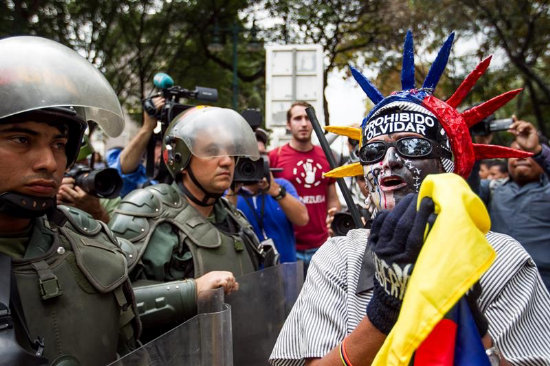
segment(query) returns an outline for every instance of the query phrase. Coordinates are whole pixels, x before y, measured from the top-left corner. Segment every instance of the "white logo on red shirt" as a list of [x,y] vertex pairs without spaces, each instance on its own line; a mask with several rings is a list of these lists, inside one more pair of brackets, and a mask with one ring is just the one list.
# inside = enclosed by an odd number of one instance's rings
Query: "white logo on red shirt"
[[319,163],[315,163],[313,159],[307,158],[309,159],[301,160],[299,161],[293,171],[294,176],[297,183],[302,184],[305,188],[309,188],[318,186],[321,182],[320,180],[316,181],[316,174],[317,170],[322,170],[322,165]]

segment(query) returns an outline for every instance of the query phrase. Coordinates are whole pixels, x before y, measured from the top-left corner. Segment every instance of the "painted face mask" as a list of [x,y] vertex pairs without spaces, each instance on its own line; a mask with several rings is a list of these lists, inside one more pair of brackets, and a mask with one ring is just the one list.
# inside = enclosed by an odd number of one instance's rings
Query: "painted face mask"
[[[384,188],[383,176],[370,174],[372,167],[383,163],[384,159],[399,158],[404,166],[410,166],[412,171],[419,169],[418,162],[426,160],[436,160],[441,163],[440,167],[443,171],[456,173],[467,179],[475,160],[491,158],[525,157],[532,155],[524,151],[493,145],[472,144],[469,128],[493,113],[519,93],[521,89],[506,92],[462,113],[456,109],[488,67],[492,57],[486,58],[471,72],[447,101],[442,101],[432,95],[447,63],[454,37],[454,32],[449,36],[436,57],[421,88],[415,88],[413,42],[412,34],[409,30],[405,38],[401,79],[403,90],[395,92],[386,97],[363,75],[356,69],[350,65],[352,75],[375,106],[362,121],[361,129],[349,127],[326,127],[328,131],[360,141],[359,155],[360,161],[331,170],[324,176],[333,177],[355,176],[363,173],[377,188]],[[424,174],[417,174],[413,179],[411,190],[423,180]],[[439,169],[430,165],[426,170]],[[387,181],[386,188],[392,183]],[[404,182],[393,182],[398,185]],[[408,184],[412,183],[403,179]]]

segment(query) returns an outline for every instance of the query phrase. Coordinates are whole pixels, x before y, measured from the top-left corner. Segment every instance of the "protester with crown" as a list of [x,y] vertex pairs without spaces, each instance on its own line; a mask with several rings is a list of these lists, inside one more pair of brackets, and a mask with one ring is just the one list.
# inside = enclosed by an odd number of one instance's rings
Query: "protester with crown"
[[385,97],[358,71],[350,66],[352,74],[375,106],[364,119],[360,129],[338,129],[338,133],[360,140],[359,162],[338,168],[325,175],[332,177],[365,175],[373,202],[379,211],[370,229],[351,230],[345,237],[330,238],[313,257],[303,289],[280,334],[270,359],[272,365],[432,365],[501,364],[535,365],[550,364],[550,325],[547,320],[550,307],[550,297],[532,260],[519,243],[511,237],[489,231],[490,221],[485,207],[463,179],[468,176],[476,159],[530,156],[526,152],[498,146],[472,144],[468,128],[492,113],[513,98],[520,90],[507,92],[463,113],[456,109],[488,67],[491,58],[484,59],[446,102],[436,98],[433,93],[446,65],[454,37],[450,35],[437,56],[421,88],[415,88],[413,45],[412,34],[408,32],[405,40],[402,75],[402,90]]

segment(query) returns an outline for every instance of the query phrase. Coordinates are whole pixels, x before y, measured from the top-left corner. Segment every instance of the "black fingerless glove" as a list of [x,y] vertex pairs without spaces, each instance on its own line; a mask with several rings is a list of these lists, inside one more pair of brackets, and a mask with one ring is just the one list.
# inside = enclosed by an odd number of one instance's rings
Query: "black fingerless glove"
[[373,296],[367,307],[367,315],[372,324],[383,333],[387,335],[393,327],[398,317],[410,274],[422,246],[427,223],[434,210],[433,200],[427,197],[423,198],[418,213],[416,210],[417,194],[409,194],[398,203],[392,211],[383,211],[379,213],[373,222],[368,242],[368,246],[372,252],[375,266],[374,287]]

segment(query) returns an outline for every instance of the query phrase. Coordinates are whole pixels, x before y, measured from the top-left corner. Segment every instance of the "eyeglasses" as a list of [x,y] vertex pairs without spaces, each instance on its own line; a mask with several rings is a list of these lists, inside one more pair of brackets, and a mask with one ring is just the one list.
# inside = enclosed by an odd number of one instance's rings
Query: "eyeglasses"
[[375,163],[383,159],[389,147],[395,147],[399,155],[409,158],[434,157],[440,157],[451,158],[451,153],[447,150],[442,148],[437,144],[427,139],[419,137],[403,137],[394,142],[374,141],[366,144],[361,147],[359,151],[359,159],[362,165]]

